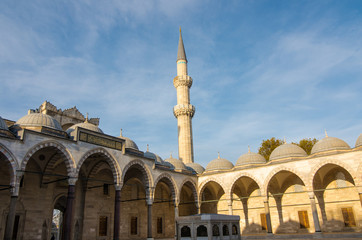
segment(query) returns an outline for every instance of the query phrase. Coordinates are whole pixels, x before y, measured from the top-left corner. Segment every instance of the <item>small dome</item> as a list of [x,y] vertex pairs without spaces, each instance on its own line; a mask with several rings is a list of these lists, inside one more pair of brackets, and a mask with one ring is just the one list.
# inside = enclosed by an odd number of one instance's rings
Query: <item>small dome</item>
[[147,150],[148,151],[144,152],[144,157],[149,158],[154,160],[156,164],[161,164],[161,166],[164,162],[162,158],[156,154],[153,153],[149,151],[149,147],[147,144]]
[[123,136],[122,133],[122,128],[120,131],[120,134],[119,138],[121,138],[125,140],[125,148],[129,148],[139,150],[138,146],[137,145],[134,141],[129,138]]
[[167,159],[164,161],[171,164],[173,169],[176,170],[187,170],[187,169],[185,165],[181,160],[173,158],[172,155]]
[[230,161],[226,159],[220,158],[220,156],[217,157],[219,158],[212,160],[211,163],[210,161],[206,167],[206,172],[210,171],[219,170],[228,170],[233,168],[234,166]]
[[46,114],[38,113],[29,113],[29,114],[19,119],[16,123],[18,125],[23,128],[32,127],[46,127],[58,130],[63,131],[61,126],[57,120],[51,116]]
[[198,174],[200,174],[204,172],[206,170],[199,164],[194,162],[192,163],[186,163],[185,165],[190,168]]
[[333,150],[346,150],[350,149],[350,147],[347,143],[342,140],[338,138],[326,136],[326,137],[318,141],[313,147],[311,151],[311,155],[312,154]]
[[265,164],[266,162],[265,158],[261,155],[258,153],[250,152],[250,149],[249,152],[244,154],[239,157],[237,161],[235,166],[239,166],[253,164]]
[[355,147],[359,147],[362,146],[362,135],[361,133],[357,139],[355,146]]
[[93,124],[88,122],[88,119],[86,119],[85,122],[76,124],[70,127],[65,131],[69,134],[72,132],[78,127],[90,130],[95,132],[102,133],[104,132],[97,126]]
[[8,127],[6,123],[1,117],[0,115],[0,130],[8,130]]
[[289,144],[285,143],[286,144],[283,144],[274,149],[271,154],[269,159],[270,161],[285,158],[302,157],[306,157],[307,155],[307,154],[302,148],[297,145],[293,144]]

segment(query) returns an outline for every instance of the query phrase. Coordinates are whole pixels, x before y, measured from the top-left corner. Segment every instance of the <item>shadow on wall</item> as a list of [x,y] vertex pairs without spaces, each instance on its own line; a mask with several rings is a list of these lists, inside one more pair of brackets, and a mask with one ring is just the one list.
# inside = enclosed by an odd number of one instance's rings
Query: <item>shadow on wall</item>
[[277,228],[275,232],[278,233],[309,233],[309,229],[307,228],[302,227],[300,223],[292,220],[291,220],[284,222],[280,224]]
[[266,233],[266,229],[264,230],[263,230],[261,225],[259,224],[253,223],[251,224],[250,224],[243,229],[242,234],[242,235],[249,234],[262,233]]
[[339,220],[333,219],[331,219],[322,224],[322,226],[321,227],[323,232],[361,232],[362,230],[361,228],[349,227],[345,225],[345,223]]

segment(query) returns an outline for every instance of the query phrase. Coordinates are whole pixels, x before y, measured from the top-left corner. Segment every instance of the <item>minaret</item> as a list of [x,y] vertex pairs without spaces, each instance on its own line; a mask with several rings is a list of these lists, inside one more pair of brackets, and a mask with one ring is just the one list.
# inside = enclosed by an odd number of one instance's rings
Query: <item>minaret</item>
[[174,108],[173,111],[178,123],[178,131],[179,159],[185,163],[193,163],[194,161],[193,147],[192,126],[192,118],[195,112],[195,107],[190,104],[190,96],[189,91],[192,84],[192,78],[188,76],[187,65],[187,60],[184,47],[180,27],[180,33],[178,49],[177,60],[177,75],[173,81],[175,87],[177,91],[177,104]]

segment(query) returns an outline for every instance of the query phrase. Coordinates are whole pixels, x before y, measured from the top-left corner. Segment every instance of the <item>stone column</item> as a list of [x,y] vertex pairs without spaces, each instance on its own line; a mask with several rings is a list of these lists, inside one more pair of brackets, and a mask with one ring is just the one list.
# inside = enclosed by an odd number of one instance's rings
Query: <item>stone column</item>
[[221,223],[219,223],[219,231],[220,239],[222,240],[223,238],[223,224]]
[[63,229],[62,239],[65,240],[70,240],[71,238],[72,227],[73,213],[74,204],[75,196],[75,184],[77,180],[76,178],[69,178],[68,181],[68,192],[66,206],[64,222]]
[[147,211],[148,215],[147,228],[147,239],[149,240],[153,239],[152,234],[152,202],[153,204],[152,199],[147,199]]
[[362,193],[359,193],[359,196],[361,205],[362,207]]
[[212,234],[213,236],[212,231],[212,227],[211,222],[208,222],[207,227],[208,240],[212,240],[213,237]]
[[201,214],[201,206],[200,202],[196,202],[197,214]]
[[178,239],[178,225],[176,219],[177,219],[179,215],[178,203],[175,199],[174,207],[175,215],[175,239]]
[[318,212],[316,206],[315,197],[313,192],[310,192],[308,193],[311,204],[311,206],[313,218],[315,228],[315,232],[321,232],[320,224],[319,219]]
[[114,230],[113,239],[115,240],[119,240],[120,238],[119,231],[120,233],[120,211],[121,193],[121,186],[115,186],[116,190],[115,191],[115,200],[114,217]]
[[268,228],[267,231],[268,233],[272,233],[272,228],[271,219],[269,205],[268,199],[267,199],[265,200],[264,200],[265,216],[266,214],[267,228]]
[[15,219],[16,213],[16,207],[18,196],[18,186],[17,189],[13,189],[11,196],[10,202],[9,211],[7,219],[5,232],[4,239],[5,240],[11,240],[14,228]]
[[233,215],[233,211],[232,204],[233,202],[231,198],[229,201],[228,199],[228,213],[229,215]]

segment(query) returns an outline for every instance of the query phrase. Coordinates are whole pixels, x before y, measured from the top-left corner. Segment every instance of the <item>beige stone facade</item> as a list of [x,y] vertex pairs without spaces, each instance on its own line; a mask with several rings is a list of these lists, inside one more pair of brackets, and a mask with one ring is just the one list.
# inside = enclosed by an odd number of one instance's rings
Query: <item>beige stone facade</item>
[[319,232],[326,233],[335,232],[342,233],[349,232],[360,233],[362,229],[362,134],[352,148],[340,139],[326,136],[313,147],[311,156],[293,144],[284,144],[273,151],[269,162],[256,153],[245,153],[234,163],[220,157],[210,162],[205,169],[193,161],[192,125],[191,120],[195,111],[190,102],[189,90],[193,81],[187,74],[187,62],[182,42],[182,53],[178,54],[177,67],[178,73],[174,80],[177,93],[177,104],[173,111],[178,120],[179,140],[179,159],[171,158],[164,160],[150,151],[140,151],[134,141],[122,135],[118,137],[106,135],[98,127],[99,119],[88,119],[75,108],[63,111],[48,102],[17,121],[0,119],[0,239],[51,239],[52,235],[57,239],[108,239],[144,239],[148,238],[171,239],[175,237],[175,218],[201,213],[215,213],[240,216],[240,232],[242,236],[253,235],[268,238],[268,234],[298,234]]

